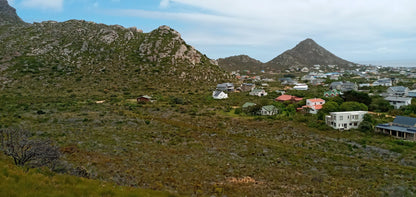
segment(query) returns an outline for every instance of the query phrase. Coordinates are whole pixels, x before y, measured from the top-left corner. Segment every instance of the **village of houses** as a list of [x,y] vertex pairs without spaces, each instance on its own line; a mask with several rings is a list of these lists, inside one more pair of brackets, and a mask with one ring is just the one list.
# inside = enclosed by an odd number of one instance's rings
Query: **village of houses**
[[[327,66],[325,70],[330,69],[334,70],[339,69],[335,72],[324,72],[323,66],[316,65],[310,69],[306,68],[295,70],[286,70],[286,74],[274,75],[265,75],[264,71],[257,75],[248,71],[243,71],[246,75],[241,75],[239,70],[231,72],[239,81],[238,85],[231,83],[224,83],[218,84],[212,94],[213,99],[228,99],[235,94],[247,94],[252,97],[256,96],[259,97],[267,96],[273,90],[278,96],[274,98],[274,102],[280,102],[285,104],[294,103],[306,103],[296,109],[297,113],[306,113],[317,114],[323,107],[328,99],[341,96],[346,92],[351,91],[364,92],[371,96],[380,96],[386,100],[391,106],[391,108],[398,110],[405,106],[411,105],[412,98],[416,97],[416,91],[409,88],[416,89],[416,84],[409,87],[397,84],[412,84],[416,76],[416,69],[408,68],[397,68],[370,66],[366,66],[355,68],[350,70],[340,69],[336,66],[332,65]],[[416,141],[416,118],[397,115],[392,122],[375,125],[374,130],[400,139]],[[325,115],[325,123],[334,129],[341,130],[357,129],[363,120],[365,114],[374,112],[364,111],[335,111]],[[303,98],[288,94],[289,91],[308,91],[317,87],[323,87],[322,98]],[[265,116],[274,116],[279,114],[279,109],[272,105],[265,105],[258,109],[256,115]],[[247,108],[258,105],[253,102],[245,102],[241,107],[243,111]],[[277,84],[275,88],[270,84]],[[379,91],[370,91],[375,88]]]

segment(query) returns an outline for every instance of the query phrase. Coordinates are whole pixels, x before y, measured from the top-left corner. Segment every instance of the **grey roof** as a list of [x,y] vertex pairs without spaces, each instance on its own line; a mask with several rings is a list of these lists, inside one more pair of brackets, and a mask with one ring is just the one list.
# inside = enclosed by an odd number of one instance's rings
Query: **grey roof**
[[389,88],[395,92],[405,92],[406,91],[406,87],[402,86],[393,86],[395,87],[391,87]]
[[344,83],[342,82],[333,82],[329,85],[332,86],[342,85]]
[[416,133],[416,128],[412,127],[412,128],[403,127],[394,125],[389,125],[388,123],[386,124],[380,124],[375,127],[378,128],[387,129],[391,130],[403,132],[410,133]]
[[416,118],[401,116],[396,116],[396,117],[393,122],[393,123],[398,124],[412,126],[412,127],[416,125]]
[[403,102],[411,100],[413,98],[407,97],[386,97],[385,100],[390,101],[403,101]]
[[376,81],[378,83],[391,83],[392,82],[390,78],[383,78]]
[[255,93],[259,93],[264,91],[264,89],[254,89],[250,92]]
[[217,88],[227,88],[227,84],[223,83],[224,84],[217,84]]
[[213,95],[215,96],[213,97],[218,97],[222,92],[223,91],[215,91]]

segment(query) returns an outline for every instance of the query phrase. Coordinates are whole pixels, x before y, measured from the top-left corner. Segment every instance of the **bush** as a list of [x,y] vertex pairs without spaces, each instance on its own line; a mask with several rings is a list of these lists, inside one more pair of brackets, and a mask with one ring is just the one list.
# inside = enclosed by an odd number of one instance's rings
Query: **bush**
[[53,166],[60,157],[60,153],[58,147],[51,145],[51,142],[49,141],[37,139],[31,139],[31,134],[25,130],[4,129],[0,131],[0,150],[4,152],[4,154],[13,158],[15,165],[22,166],[27,165],[31,167],[38,167],[51,165]]
[[236,115],[241,114],[242,110],[241,108],[236,108],[234,112],[234,114],[238,114]]

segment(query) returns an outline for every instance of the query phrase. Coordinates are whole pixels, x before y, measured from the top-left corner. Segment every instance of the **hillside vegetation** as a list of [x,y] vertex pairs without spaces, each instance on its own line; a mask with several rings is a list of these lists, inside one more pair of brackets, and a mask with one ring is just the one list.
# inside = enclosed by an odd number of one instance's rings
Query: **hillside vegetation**
[[14,165],[7,161],[5,157],[0,153],[0,179],[2,180],[0,187],[1,195],[10,197],[37,196],[146,196],[150,197],[157,196],[163,197],[164,196],[174,196],[174,195],[167,193],[141,189],[137,189],[129,187],[124,187],[118,186],[112,183],[98,181],[82,178],[66,175],[55,174],[45,169],[31,169],[27,171]]
[[[127,28],[74,20],[61,23],[51,21],[32,24],[9,24],[0,26],[0,81],[0,129],[20,129],[29,131],[35,139],[48,140],[58,147],[61,154],[56,168],[46,168],[28,169],[29,166],[17,167],[12,164],[13,159],[0,152],[0,191],[7,196],[165,196],[170,194],[190,196],[414,196],[416,192],[416,145],[412,142],[403,141],[374,133],[369,130],[362,132],[355,130],[344,132],[329,129],[314,115],[297,113],[294,104],[275,104],[276,91],[261,99],[244,93],[231,93],[228,100],[213,100],[212,91],[219,82],[232,82],[228,74],[211,60],[183,41],[178,32],[166,26],[162,26],[148,34],[134,28]],[[286,109],[276,116],[266,117],[236,113],[238,107],[249,101],[264,105],[274,104]],[[145,94],[151,95],[154,102],[138,103],[135,98]],[[82,169],[82,178],[71,176],[71,169]]]

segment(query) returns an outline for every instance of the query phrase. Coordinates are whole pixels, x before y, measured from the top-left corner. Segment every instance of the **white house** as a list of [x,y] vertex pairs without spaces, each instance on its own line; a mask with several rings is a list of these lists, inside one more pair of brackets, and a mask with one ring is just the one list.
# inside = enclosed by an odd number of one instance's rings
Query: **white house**
[[256,89],[252,90],[249,94],[250,95],[262,97],[260,96],[266,96],[267,94],[267,92],[263,89]]
[[308,85],[299,83],[297,84],[293,87],[293,89],[298,90],[308,90]]
[[325,100],[319,98],[316,98],[312,99],[307,99],[306,101],[306,105],[301,107],[304,108],[310,108],[309,113],[313,114],[317,114],[317,113],[321,108],[322,110],[323,105],[325,104]]
[[220,91],[216,90],[215,92],[214,90],[212,95],[214,99],[224,99],[228,98],[228,94],[227,94],[222,91]]
[[358,128],[359,124],[363,121],[363,118],[367,111],[348,111],[344,112],[330,112],[330,115],[326,116],[325,119],[327,125],[330,126],[335,129],[344,130],[348,130],[354,128]]
[[410,105],[411,103],[412,98],[408,97],[395,97],[389,96],[391,97],[386,97],[385,100],[389,101],[390,105],[394,106],[394,109],[400,109],[400,107]]
[[371,85],[376,86],[392,86],[392,80],[389,78],[382,78],[384,79],[380,79],[372,83],[374,84]]

